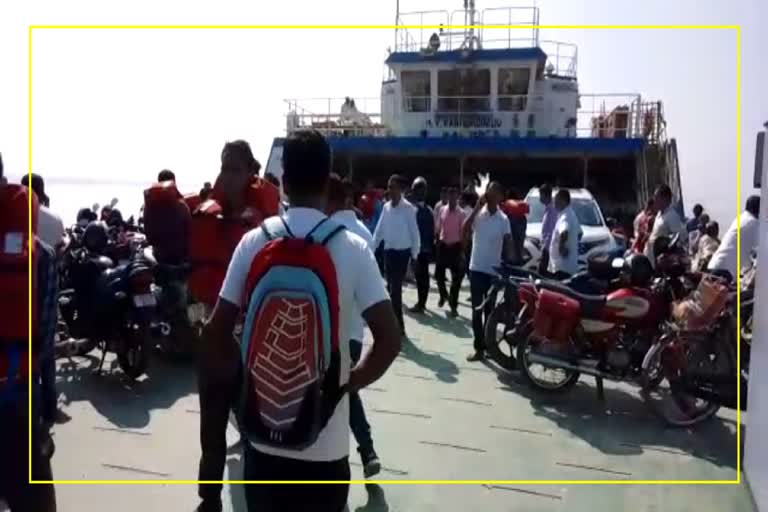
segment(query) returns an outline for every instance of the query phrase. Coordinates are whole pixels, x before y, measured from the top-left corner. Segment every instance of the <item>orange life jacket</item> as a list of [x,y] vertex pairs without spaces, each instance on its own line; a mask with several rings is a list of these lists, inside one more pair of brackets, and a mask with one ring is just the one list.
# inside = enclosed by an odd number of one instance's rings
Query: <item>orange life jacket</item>
[[[29,324],[30,320],[34,329],[37,325],[37,297],[35,292],[37,288],[37,253],[34,237],[37,231],[39,205],[37,196],[25,186],[12,184],[0,185],[0,309],[4,318],[0,324],[0,385],[10,378],[18,377],[25,378],[29,373],[28,363],[30,346]],[[30,265],[32,272],[31,277],[32,299],[30,303]],[[33,238],[30,240],[30,219]]]
[[246,204],[241,214],[225,218],[214,187],[213,198],[201,203],[193,212],[190,233],[190,255],[191,271],[188,285],[191,296],[198,302],[211,306],[215,304],[234,250],[246,232],[260,225],[264,219],[278,214],[280,195],[275,185],[256,177],[248,186],[245,192]]
[[529,207],[528,203],[524,201],[519,201],[510,199],[501,204],[501,208],[504,213],[508,217],[516,219],[520,219],[526,217],[529,212]]
[[188,194],[183,197],[184,201],[188,207],[190,212],[194,212],[200,205],[202,201],[199,194]]
[[144,219],[145,231],[148,240],[155,248],[155,255],[160,263],[179,265],[188,259],[188,233],[190,212],[174,181],[159,182],[144,191]]

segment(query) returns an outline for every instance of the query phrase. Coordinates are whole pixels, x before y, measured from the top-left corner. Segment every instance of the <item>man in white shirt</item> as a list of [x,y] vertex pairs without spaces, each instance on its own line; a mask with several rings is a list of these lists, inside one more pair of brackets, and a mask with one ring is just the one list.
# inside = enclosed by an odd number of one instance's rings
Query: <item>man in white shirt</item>
[[374,233],[373,247],[378,248],[383,241],[384,247],[384,258],[388,290],[390,294],[393,306],[401,328],[401,333],[405,335],[402,307],[402,288],[409,265],[410,258],[416,261],[421,249],[420,235],[416,219],[416,208],[402,196],[402,188],[405,180],[396,174],[389,178],[388,187],[390,199],[384,206]]
[[469,269],[472,309],[472,321],[474,337],[474,353],[467,357],[467,361],[478,361],[485,358],[484,322],[494,305],[489,302],[484,311],[476,310],[483,302],[491,286],[493,278],[498,274],[495,268],[501,265],[504,254],[511,254],[511,231],[508,219],[498,206],[504,196],[503,189],[499,183],[492,182],[488,185],[487,192],[478,201],[472,212],[464,222],[462,230],[464,241],[472,239],[472,244]]
[[578,251],[579,243],[582,233],[582,229],[577,217],[570,205],[571,198],[568,189],[559,189],[555,197],[554,202],[558,215],[554,230],[550,239],[548,272],[558,279],[563,279],[578,273]]
[[[718,273],[733,280],[750,265],[750,253],[757,248],[759,241],[759,222],[760,196],[752,196],[747,199],[745,211],[741,213],[740,218],[735,219],[724,236],[718,249],[712,257],[708,266],[709,272]],[[741,236],[740,253],[738,247],[738,232],[740,228]],[[740,254],[741,268],[738,268],[738,259]]]
[[655,190],[654,199],[657,213],[644,253],[655,267],[656,248],[657,242],[663,238],[673,239],[676,235],[679,236],[680,243],[686,246],[688,239],[688,232],[685,224],[678,213],[672,206],[672,201],[673,197],[671,189],[668,185],[661,185]]
[[[359,220],[353,206],[354,194],[352,183],[347,180],[342,180],[337,174],[331,174],[326,212],[332,220],[345,227],[348,231],[357,235],[364,240],[367,247],[372,250],[373,239],[365,224]],[[374,449],[371,431],[359,393],[351,391],[349,397],[350,405],[350,426],[358,446],[358,452],[361,458],[365,477],[369,478],[379,473],[382,466]],[[365,324],[363,318],[358,314],[353,322],[354,326],[350,328],[350,337],[349,341],[351,360],[354,365],[358,362],[362,353]]]
[[[400,351],[400,339],[397,322],[381,280],[376,278],[378,269],[373,255],[363,239],[346,230],[331,239],[326,246],[335,266],[339,292],[339,339],[350,340],[361,312],[373,335],[373,346],[352,370],[348,343],[340,343],[341,361],[340,384],[353,391],[363,388],[382,376]],[[242,308],[247,277],[254,258],[268,241],[263,229],[257,227],[244,236],[234,253],[216,305],[205,327],[204,340],[200,358],[201,442],[204,453],[212,451],[226,455],[219,449],[226,446],[225,432],[230,409],[236,398],[238,386],[242,386],[240,348],[233,338],[233,331]],[[244,457],[244,480],[313,480],[342,481],[350,479],[349,456],[349,400],[344,396],[314,443],[303,450],[288,450],[250,442],[246,445]],[[317,131],[298,131],[285,140],[282,159],[284,189],[292,206],[282,218],[292,233],[299,237],[305,236],[324,219],[330,170],[330,147]],[[349,489],[348,483],[329,485],[250,485],[245,487],[247,510],[254,512],[301,510],[340,512],[345,508]],[[202,503],[198,511],[216,510],[220,503]],[[244,371],[260,371],[256,365]]]
[[30,175],[25,175],[22,177],[21,184],[33,190],[38,197],[39,201],[38,228],[38,237],[51,247],[58,252],[63,243],[64,227],[61,217],[50,210],[50,202],[48,197],[45,193],[44,181],[42,177],[33,173],[30,180]]

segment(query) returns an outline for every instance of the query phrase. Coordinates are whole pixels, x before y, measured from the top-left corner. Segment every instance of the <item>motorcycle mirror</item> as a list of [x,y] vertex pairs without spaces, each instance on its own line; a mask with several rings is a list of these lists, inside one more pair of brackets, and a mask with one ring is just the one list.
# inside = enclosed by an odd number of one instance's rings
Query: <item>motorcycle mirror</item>
[[96,213],[98,213],[99,207],[100,206],[99,203],[94,203],[92,206],[92,211]]
[[111,208],[113,208],[118,204],[119,200],[120,199],[114,198],[109,203]]

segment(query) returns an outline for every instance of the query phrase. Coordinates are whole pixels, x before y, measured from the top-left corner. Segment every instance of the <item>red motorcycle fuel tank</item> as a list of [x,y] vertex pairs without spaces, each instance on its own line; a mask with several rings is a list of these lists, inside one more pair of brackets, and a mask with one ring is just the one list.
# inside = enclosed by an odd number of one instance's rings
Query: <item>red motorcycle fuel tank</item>
[[539,294],[533,322],[533,329],[535,334],[540,337],[559,342],[567,342],[579,320],[581,309],[579,302],[560,293],[542,289]]
[[622,288],[609,294],[606,299],[606,309],[613,318],[625,320],[639,320],[647,316],[651,307],[651,303],[648,297],[639,290],[631,288]]

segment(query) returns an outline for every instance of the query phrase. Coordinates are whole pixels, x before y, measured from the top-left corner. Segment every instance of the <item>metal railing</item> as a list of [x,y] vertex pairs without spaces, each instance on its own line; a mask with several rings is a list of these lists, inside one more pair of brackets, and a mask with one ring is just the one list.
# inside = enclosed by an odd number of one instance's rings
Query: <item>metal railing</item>
[[539,9],[535,7],[501,7],[484,9],[477,13],[475,21],[476,28],[470,33],[469,29],[449,29],[449,27],[462,27],[470,25],[468,15],[466,10],[436,10],[399,13],[396,20],[395,41],[395,52],[417,52],[427,48],[430,37],[436,32],[441,38],[441,50],[453,50],[460,49],[469,36],[474,35],[484,48],[538,47],[539,43],[539,31],[537,27],[540,17]]
[[[467,123],[483,122],[494,114],[503,119],[505,115],[510,115],[515,128],[531,131],[541,127],[554,127],[558,115],[547,97],[539,95],[498,95],[495,99],[489,95],[470,96],[440,95],[434,103],[432,96],[403,96],[396,118],[413,114],[429,115],[436,122],[444,122],[462,127]],[[634,93],[609,93],[605,94],[580,94],[578,109],[574,118],[565,120],[568,136],[603,138],[641,138],[653,143],[662,144],[666,142],[666,123],[661,102],[643,102],[641,95]],[[327,135],[363,135],[382,136],[393,135],[391,128],[382,123],[379,97],[355,98],[355,109],[342,108],[349,98],[316,98],[297,100],[285,100],[288,106],[287,131],[311,128]]]
[[540,41],[539,47],[547,54],[547,60],[545,70],[549,74],[560,77],[577,78],[578,48],[575,44],[548,40]]
[[[356,98],[344,97],[346,98],[329,98],[289,99],[284,100],[288,106],[288,113],[286,117],[286,128],[288,133],[302,129],[314,129],[325,135],[360,136],[364,135],[383,136],[389,134],[388,128],[381,123],[381,115],[379,111],[380,99],[372,97]],[[370,108],[375,101],[376,110]]]

